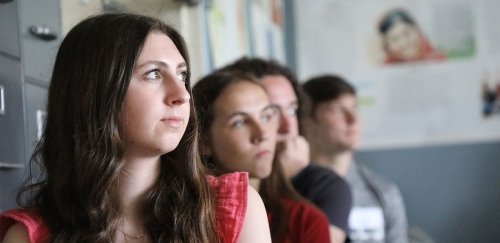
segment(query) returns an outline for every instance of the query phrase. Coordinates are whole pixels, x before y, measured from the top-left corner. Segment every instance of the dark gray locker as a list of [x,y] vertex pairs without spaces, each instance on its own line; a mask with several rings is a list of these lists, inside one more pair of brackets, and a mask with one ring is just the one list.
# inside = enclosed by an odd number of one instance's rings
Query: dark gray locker
[[18,30],[19,28],[18,24],[17,11],[17,5],[15,1],[5,3],[0,3],[0,53],[2,53],[16,57],[20,58],[19,41],[19,34]]
[[24,112],[23,88],[22,71],[20,57],[20,45],[18,11],[18,1],[13,1],[0,4],[0,92],[0,188],[0,211],[15,207],[15,196],[17,191],[25,177],[25,164],[26,160],[25,153]]
[[30,84],[29,78],[26,78],[27,82],[25,83],[26,105],[25,103],[26,111],[26,158],[29,159],[31,155],[34,150],[35,146],[39,139],[43,130],[45,120],[46,112],[47,92],[47,88],[34,85]]
[[25,170],[17,169],[1,169],[0,172],[0,211],[3,211],[12,208],[16,207],[16,197],[17,191],[25,178]]
[[14,59],[0,55],[0,86],[0,90],[3,87],[3,97],[0,97],[0,104],[2,100],[4,104],[4,110],[0,115],[0,162],[0,166],[11,165],[15,165],[20,166],[25,164],[25,155],[24,146],[25,148],[24,135],[23,98],[22,90],[21,69],[19,60]]
[[[61,41],[61,25],[60,4],[59,0],[37,0],[35,1],[18,1],[20,17],[21,53],[21,58],[23,65],[25,76],[30,77],[42,86],[47,85],[50,79],[53,65],[59,44]],[[51,33],[47,35],[39,34],[33,34],[38,29],[42,30],[42,32],[46,30]],[[50,39],[49,35],[54,35],[55,39]]]

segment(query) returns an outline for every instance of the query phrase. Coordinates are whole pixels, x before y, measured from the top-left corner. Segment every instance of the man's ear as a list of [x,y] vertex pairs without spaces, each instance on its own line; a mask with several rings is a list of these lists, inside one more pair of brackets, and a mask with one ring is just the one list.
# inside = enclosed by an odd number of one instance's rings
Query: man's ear
[[314,132],[314,128],[316,125],[313,119],[314,118],[309,117],[305,117],[302,119],[303,131],[304,129],[304,134],[306,137],[309,136],[313,136]]
[[302,119],[302,123],[304,127],[305,129],[306,127],[306,129],[311,127],[314,126],[314,123],[310,117],[305,117]]

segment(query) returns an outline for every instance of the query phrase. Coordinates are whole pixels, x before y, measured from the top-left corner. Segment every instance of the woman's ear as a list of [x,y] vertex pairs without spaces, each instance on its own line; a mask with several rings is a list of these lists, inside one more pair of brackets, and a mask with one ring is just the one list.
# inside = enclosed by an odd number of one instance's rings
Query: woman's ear
[[202,142],[203,147],[202,148],[202,156],[206,157],[206,158],[214,156],[213,155],[213,150],[210,141],[209,137],[208,139],[203,139]]
[[209,157],[211,157],[213,154],[211,146],[204,146],[203,152],[204,156]]

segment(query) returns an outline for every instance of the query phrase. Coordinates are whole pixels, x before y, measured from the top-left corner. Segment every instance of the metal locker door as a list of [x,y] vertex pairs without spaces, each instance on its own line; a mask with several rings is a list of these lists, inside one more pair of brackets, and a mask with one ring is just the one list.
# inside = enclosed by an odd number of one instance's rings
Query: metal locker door
[[26,117],[26,159],[29,160],[33,152],[35,147],[41,136],[45,123],[46,112],[47,92],[48,92],[46,88],[35,85],[30,84],[30,80],[26,76],[25,91],[26,97],[25,101]]
[[33,78],[37,83],[43,86],[47,86],[51,77],[53,65],[61,39],[61,25],[60,4],[60,0],[37,0],[35,1],[18,1],[20,25],[21,57],[25,76]]
[[4,91],[0,93],[0,105],[3,110],[0,114],[0,167],[10,166],[11,167],[24,167],[25,162],[24,139],[24,131],[23,98],[20,61],[0,55],[0,89]]
[[11,1],[13,2],[1,3],[0,4],[0,53],[4,55],[15,57],[19,58],[20,54],[19,49],[19,28],[18,24],[17,11],[17,5],[15,1]]

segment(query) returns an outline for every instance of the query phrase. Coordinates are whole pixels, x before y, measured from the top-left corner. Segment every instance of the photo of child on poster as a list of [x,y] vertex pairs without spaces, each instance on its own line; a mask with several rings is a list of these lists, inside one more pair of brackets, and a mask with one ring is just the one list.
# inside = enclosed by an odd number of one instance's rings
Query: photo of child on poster
[[378,28],[382,43],[382,47],[385,52],[385,58],[384,63],[389,64],[405,62],[411,62],[428,60],[439,61],[447,60],[445,54],[435,49],[420,28],[416,21],[407,10],[399,8],[389,10],[383,15],[379,23]]
[[[464,58],[470,58],[474,56],[476,51],[476,39],[474,33],[475,26],[474,21],[474,13],[464,5],[456,4],[448,4],[438,11],[434,8],[419,11],[408,7],[389,7],[380,12],[373,27],[377,40],[376,63],[384,65],[410,63],[427,63],[432,62],[437,63],[453,59]],[[441,7],[439,4],[436,8]]]

